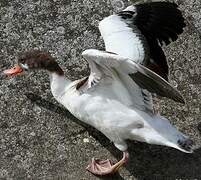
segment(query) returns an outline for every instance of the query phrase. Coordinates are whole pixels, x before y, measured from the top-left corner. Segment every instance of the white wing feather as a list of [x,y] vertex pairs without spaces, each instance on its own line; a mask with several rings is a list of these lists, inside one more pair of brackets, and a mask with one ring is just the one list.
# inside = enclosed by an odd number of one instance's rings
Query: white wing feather
[[[132,79],[142,88],[147,90],[152,93],[155,93],[161,96],[170,98],[178,102],[184,102],[184,100],[180,93],[170,84],[158,75],[152,71],[141,65],[136,63],[129,59],[115,54],[113,54],[103,51],[92,49],[88,49],[83,52],[82,55],[87,59],[90,64],[94,64],[95,69],[94,67],[90,66],[93,73],[94,78],[98,78],[100,79],[102,75],[100,74],[106,74],[104,75],[112,76],[112,69],[116,70],[125,76],[131,75]],[[101,66],[98,68],[96,67]]]
[[132,28],[127,25],[119,16],[115,15],[111,15],[111,16],[104,18],[99,24],[99,29],[102,36],[104,40],[106,51],[112,52],[127,58],[131,59],[135,62],[140,63],[142,63],[145,57],[145,51],[144,46],[141,39],[143,38],[139,32],[139,31],[136,27],[134,33],[134,27]]

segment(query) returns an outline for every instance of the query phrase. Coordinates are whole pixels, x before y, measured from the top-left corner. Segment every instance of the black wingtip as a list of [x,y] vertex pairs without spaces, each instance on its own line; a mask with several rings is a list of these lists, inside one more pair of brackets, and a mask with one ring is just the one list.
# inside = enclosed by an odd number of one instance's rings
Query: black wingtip
[[[170,2],[166,2],[162,1],[160,2],[156,2],[140,3],[136,5],[134,5],[136,9],[136,14],[134,18],[133,23],[137,26],[140,31],[145,37],[147,41],[149,47],[150,57],[159,68],[159,70],[155,71],[154,69],[150,69],[152,70],[167,80],[168,74],[168,66],[166,58],[164,53],[161,47],[163,44],[167,45],[171,43],[172,42],[177,40],[179,35],[184,31],[184,27],[186,26],[184,16],[183,18],[182,12],[178,9],[178,5],[176,3]],[[180,101],[183,103],[183,100]]]
[[[142,32],[143,33],[147,33],[147,31],[151,32],[152,33],[148,35],[152,35],[155,38],[159,40],[159,42],[163,42],[167,45],[171,43],[170,39],[175,42],[177,36],[183,32],[183,28],[186,26],[184,18],[181,12],[178,8],[178,5],[174,3],[170,2],[148,2],[150,3],[146,3],[135,5],[135,6],[137,10],[137,14],[136,19],[140,24],[139,23],[139,28]],[[145,23],[147,22],[153,22],[151,23]]]

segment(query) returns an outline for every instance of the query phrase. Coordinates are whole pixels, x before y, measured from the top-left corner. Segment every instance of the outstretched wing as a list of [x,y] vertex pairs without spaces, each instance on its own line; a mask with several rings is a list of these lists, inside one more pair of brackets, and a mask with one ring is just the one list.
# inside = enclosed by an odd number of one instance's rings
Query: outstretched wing
[[100,23],[99,28],[104,40],[107,51],[113,52],[131,59],[136,62],[142,63],[147,67],[152,70],[165,79],[168,80],[168,65],[163,51],[161,47],[164,42],[167,46],[171,41],[175,41],[178,37],[178,35],[182,33],[185,26],[184,19],[180,11],[175,3],[165,2],[150,2],[152,3],[147,3],[129,6],[124,10],[116,15],[112,15],[104,19]]
[[93,49],[87,49],[89,50],[85,50],[82,54],[87,61],[89,62],[91,71],[90,77],[92,77],[91,80],[89,78],[89,83],[90,83],[95,80],[95,81],[97,85],[99,81],[100,83],[101,78],[108,74],[112,73],[113,68],[114,69],[125,74],[125,76],[130,75],[130,77],[134,80],[137,85],[143,89],[145,89],[152,93],[155,93],[161,96],[170,98],[177,102],[184,103],[184,100],[181,94],[172,86],[166,81],[155,73],[142,65],[138,64],[127,58],[114,54],[103,51],[101,51]]
[[177,40],[178,36],[178,35],[182,33],[185,26],[184,19],[181,12],[178,8],[178,7],[175,3],[165,2],[151,2],[153,3],[141,4],[135,6],[137,15],[134,18],[134,19],[133,23],[136,24],[139,29],[144,35],[147,39],[149,38],[154,39],[159,41],[159,42],[161,46],[163,42],[167,45],[170,44],[171,40],[173,41]]

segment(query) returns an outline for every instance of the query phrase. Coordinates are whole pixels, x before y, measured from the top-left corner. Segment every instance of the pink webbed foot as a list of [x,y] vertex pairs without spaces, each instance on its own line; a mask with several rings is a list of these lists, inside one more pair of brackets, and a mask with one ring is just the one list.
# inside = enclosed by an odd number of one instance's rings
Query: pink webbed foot
[[92,158],[91,162],[89,164],[86,169],[92,173],[96,175],[107,175],[115,173],[123,164],[127,162],[129,154],[127,153],[129,152],[124,152],[123,154],[123,158],[118,162],[116,164],[112,165],[111,161],[109,159],[105,160],[96,159]]

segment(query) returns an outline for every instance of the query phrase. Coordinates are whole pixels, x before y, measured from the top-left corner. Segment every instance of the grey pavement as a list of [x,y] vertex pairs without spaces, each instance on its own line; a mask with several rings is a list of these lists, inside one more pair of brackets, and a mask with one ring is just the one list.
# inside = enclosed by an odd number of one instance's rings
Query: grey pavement
[[[48,76],[45,72],[34,72],[30,74],[26,73],[15,77],[6,77],[0,74],[0,179],[50,179],[85,180],[108,179],[114,180],[151,179],[201,179],[201,128],[201,53],[201,0],[176,0],[186,19],[187,25],[184,32],[177,41],[164,48],[170,67],[170,80],[182,93],[187,101],[185,106],[163,98],[155,100],[155,108],[168,118],[179,129],[190,136],[196,143],[197,150],[192,154],[186,154],[171,148],[130,141],[129,142],[130,159],[127,165],[120,169],[118,173],[112,176],[102,178],[94,176],[85,170],[87,163],[93,156],[103,158],[111,158],[114,162],[120,158],[121,154],[106,137],[96,130],[82,123],[71,115],[67,110],[56,102],[50,92]],[[82,51],[88,48],[104,48],[103,43],[97,28],[99,20],[106,16],[122,9],[127,5],[128,1],[112,0],[51,0],[47,1],[37,0],[0,0],[0,72],[16,63],[18,53],[33,48],[40,48],[48,50],[54,56],[65,71],[66,75],[72,79],[76,79],[88,75],[88,65],[80,55]]]

